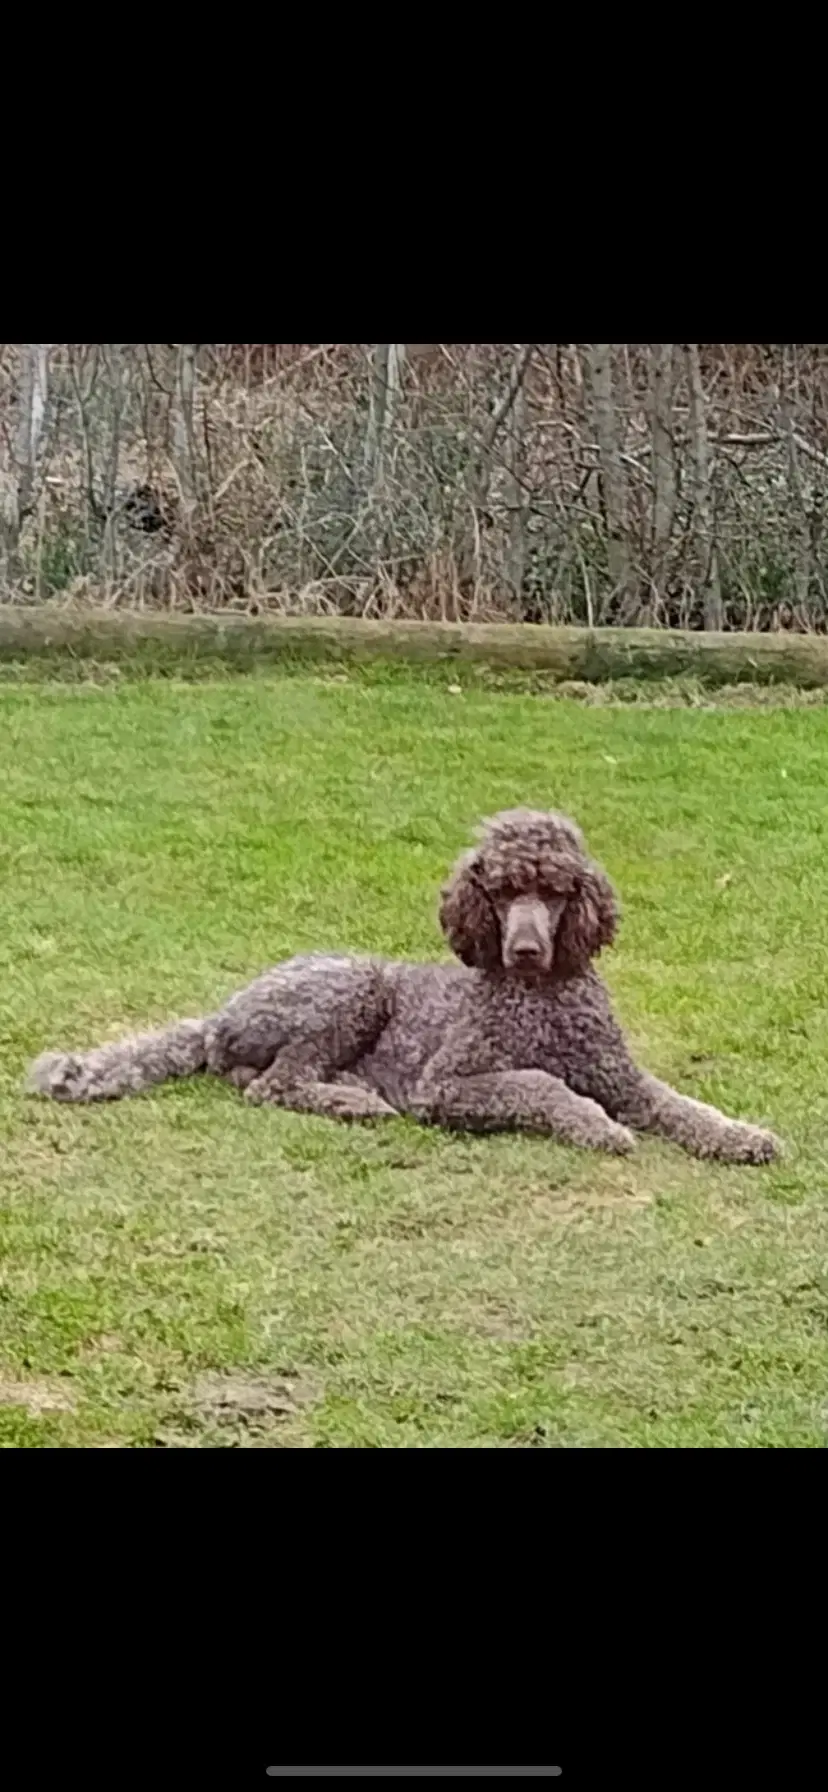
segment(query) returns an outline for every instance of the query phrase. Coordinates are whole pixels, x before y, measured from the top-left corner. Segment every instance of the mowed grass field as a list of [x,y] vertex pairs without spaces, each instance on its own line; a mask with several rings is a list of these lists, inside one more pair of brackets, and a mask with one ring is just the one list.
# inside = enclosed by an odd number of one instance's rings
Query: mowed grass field
[[[306,677],[0,689],[0,1131],[0,1441],[7,1446],[824,1446],[828,1432],[828,717],[820,709],[684,710],[608,707],[406,684],[339,683]],[[233,1091],[204,1077],[98,1109],[54,1106],[20,1092],[28,1059],[48,1045],[83,1046],[177,1015],[206,1011],[278,957],[320,947],[415,957],[444,955],[435,917],[438,886],[479,816],[518,802],[572,812],[621,891],[624,915],[618,946],[601,961],[621,1018],[643,1062],[687,1092],[774,1127],[788,1144],[784,1163],[765,1169],[715,1168],[649,1138],[628,1161],[579,1152],[542,1139],[453,1137],[398,1121],[368,1128],[249,1107]]]

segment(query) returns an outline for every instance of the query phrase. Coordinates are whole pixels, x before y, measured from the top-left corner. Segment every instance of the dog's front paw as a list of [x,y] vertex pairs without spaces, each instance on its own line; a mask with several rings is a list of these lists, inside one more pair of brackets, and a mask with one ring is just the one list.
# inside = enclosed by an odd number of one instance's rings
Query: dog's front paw
[[615,1155],[629,1155],[635,1148],[635,1137],[627,1127],[611,1118],[601,1106],[590,1098],[585,1097],[580,1099],[572,1131],[568,1135],[570,1142],[589,1149],[601,1149]]
[[617,1155],[628,1155],[635,1150],[636,1143],[634,1135],[629,1129],[617,1123],[613,1123],[611,1131],[601,1142],[608,1151]]
[[777,1161],[783,1154],[782,1142],[771,1131],[752,1125],[743,1123],[734,1125],[729,1129],[720,1156],[727,1161],[757,1165]]
[[[278,1105],[273,1088],[260,1074],[254,1072],[253,1080],[247,1079],[238,1081],[236,1086],[243,1090],[245,1100],[253,1105]],[[234,1075],[231,1080],[236,1080]]]
[[259,1073],[254,1067],[241,1065],[234,1068],[224,1073],[225,1079],[236,1088],[242,1091],[246,1090],[257,1077]]
[[375,1092],[359,1085],[338,1084],[326,1089],[324,1100],[324,1110],[336,1118],[347,1119],[364,1119],[398,1117],[398,1111]]

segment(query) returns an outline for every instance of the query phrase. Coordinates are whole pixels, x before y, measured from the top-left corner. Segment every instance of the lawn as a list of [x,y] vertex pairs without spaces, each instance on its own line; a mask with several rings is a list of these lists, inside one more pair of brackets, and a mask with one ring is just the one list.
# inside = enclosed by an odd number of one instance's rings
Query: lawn
[[[301,677],[2,688],[0,1102],[4,1168],[0,1221],[0,1441],[6,1445],[825,1446],[828,1423],[828,902],[827,719],[823,710],[604,708],[532,696]],[[230,1089],[202,1078],[104,1108],[60,1108],[20,1093],[27,1061],[47,1045],[88,1045],[137,1026],[207,1009],[278,957],[320,946],[416,957],[443,954],[435,917],[437,886],[479,815],[520,802],[572,812],[621,891],[625,919],[603,970],[641,1060],[687,1092],[774,1127],[787,1142],[786,1160],[768,1169],[715,1168],[650,1138],[622,1161],[536,1139],[450,1137],[399,1120],[368,1129],[249,1107]]]

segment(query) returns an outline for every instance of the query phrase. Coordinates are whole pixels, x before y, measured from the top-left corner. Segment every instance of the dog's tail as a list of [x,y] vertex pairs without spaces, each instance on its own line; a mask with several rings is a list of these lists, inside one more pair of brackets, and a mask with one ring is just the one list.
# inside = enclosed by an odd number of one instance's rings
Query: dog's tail
[[26,1086],[28,1090],[60,1101],[85,1102],[119,1098],[142,1090],[171,1078],[186,1077],[205,1068],[209,1041],[215,1017],[179,1021],[160,1031],[139,1034],[80,1053],[46,1052],[34,1062],[28,1074]]

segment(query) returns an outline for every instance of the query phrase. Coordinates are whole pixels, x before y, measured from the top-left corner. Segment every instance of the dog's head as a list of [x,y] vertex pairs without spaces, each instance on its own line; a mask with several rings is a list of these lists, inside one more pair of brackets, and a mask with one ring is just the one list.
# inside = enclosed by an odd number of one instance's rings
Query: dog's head
[[465,964],[490,971],[498,969],[524,979],[578,975],[598,952],[614,939],[618,912],[612,887],[604,872],[587,858],[581,833],[572,821],[558,814],[518,809],[505,811],[483,824],[479,846],[461,856],[441,896],[440,923],[451,947]]

